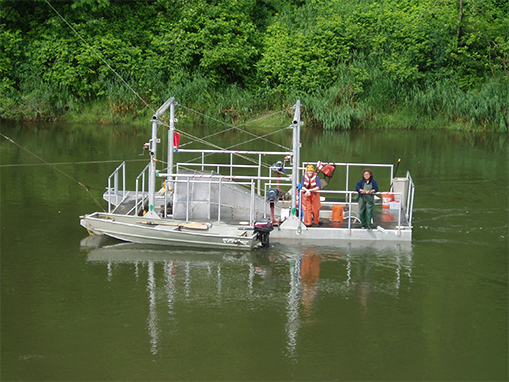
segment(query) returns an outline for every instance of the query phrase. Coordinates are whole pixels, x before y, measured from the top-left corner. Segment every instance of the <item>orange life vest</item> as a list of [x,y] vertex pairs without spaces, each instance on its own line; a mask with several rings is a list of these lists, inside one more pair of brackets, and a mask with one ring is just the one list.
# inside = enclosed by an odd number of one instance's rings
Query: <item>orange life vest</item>
[[310,178],[309,178],[306,173],[304,176],[304,187],[308,189],[316,187],[316,182],[317,174],[315,174]]

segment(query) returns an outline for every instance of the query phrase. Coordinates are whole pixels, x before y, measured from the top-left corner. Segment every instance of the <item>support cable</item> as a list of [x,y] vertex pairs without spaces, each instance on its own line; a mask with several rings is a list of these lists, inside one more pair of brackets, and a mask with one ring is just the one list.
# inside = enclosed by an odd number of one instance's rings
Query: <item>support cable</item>
[[90,187],[86,185],[75,179],[68,174],[61,170],[56,167],[55,165],[48,162],[34,153],[22,146],[10,138],[1,133],[0,132],[0,136],[1,136],[13,144],[27,152],[38,159],[45,164],[49,166],[71,180],[75,182],[85,189],[93,199],[99,206],[104,212],[106,212],[104,209],[94,196],[91,194],[90,189],[102,190],[96,188]]

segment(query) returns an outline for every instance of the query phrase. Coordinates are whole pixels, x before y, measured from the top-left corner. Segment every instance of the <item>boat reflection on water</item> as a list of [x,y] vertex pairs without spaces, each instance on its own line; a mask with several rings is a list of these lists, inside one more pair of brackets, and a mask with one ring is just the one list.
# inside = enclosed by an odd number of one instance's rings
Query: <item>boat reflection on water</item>
[[[281,252],[288,259],[290,276],[289,281],[290,289],[287,295],[287,317],[286,330],[288,339],[286,351],[287,357],[294,358],[297,354],[298,332],[305,325],[312,325],[315,321],[315,307],[319,294],[335,294],[347,299],[354,297],[358,302],[363,313],[367,313],[372,296],[377,293],[398,297],[402,277],[406,278],[411,284],[412,270],[412,248],[410,243],[386,244],[378,242],[367,243],[350,242],[340,246],[324,243],[320,246],[309,245],[281,248]],[[321,277],[321,268],[328,269],[327,278]],[[383,269],[382,276],[377,278],[375,274],[379,268]],[[330,272],[332,266],[334,271]]]
[[[174,248],[169,251],[167,247],[122,243],[109,239],[95,242],[92,236],[82,241],[82,249],[87,251],[87,261],[104,264],[107,268],[108,282],[116,282],[113,269],[127,264],[134,267],[134,276],[139,279],[142,267],[146,269],[149,316],[147,320],[147,330],[150,338],[151,352],[157,354],[164,337],[178,332],[177,327],[168,326],[168,322],[178,325],[180,302],[192,302],[193,306],[232,303],[238,307],[266,309],[273,302],[286,312],[286,322],[280,325],[286,336],[286,356],[295,360],[297,355],[299,332],[305,325],[313,325],[317,319],[315,309],[317,300],[329,296],[358,301],[360,313],[366,313],[377,294],[398,297],[403,280],[408,288],[412,282],[412,248],[410,243],[345,243],[341,246],[336,245],[289,245],[278,244],[266,249],[261,249],[249,252],[244,251]],[[165,325],[159,325],[161,318]]]

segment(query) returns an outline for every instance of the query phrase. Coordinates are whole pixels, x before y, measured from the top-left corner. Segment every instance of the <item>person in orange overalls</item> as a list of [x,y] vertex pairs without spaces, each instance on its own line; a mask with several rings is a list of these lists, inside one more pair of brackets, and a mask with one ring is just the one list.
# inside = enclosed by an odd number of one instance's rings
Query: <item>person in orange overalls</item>
[[312,226],[313,218],[316,225],[321,225],[319,218],[319,213],[321,206],[319,189],[321,188],[321,182],[315,170],[313,165],[307,165],[305,173],[302,178],[301,184],[302,196],[302,204],[304,219],[304,223],[307,227]]

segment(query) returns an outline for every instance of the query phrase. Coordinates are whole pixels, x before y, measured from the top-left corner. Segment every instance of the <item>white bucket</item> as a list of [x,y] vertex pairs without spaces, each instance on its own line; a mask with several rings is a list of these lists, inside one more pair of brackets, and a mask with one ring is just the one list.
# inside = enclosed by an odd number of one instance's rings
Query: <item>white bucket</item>
[[389,208],[392,210],[398,210],[400,209],[400,205],[401,205],[399,201],[391,201],[389,204]]

